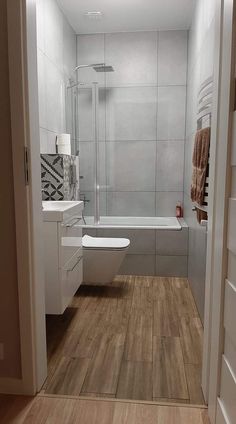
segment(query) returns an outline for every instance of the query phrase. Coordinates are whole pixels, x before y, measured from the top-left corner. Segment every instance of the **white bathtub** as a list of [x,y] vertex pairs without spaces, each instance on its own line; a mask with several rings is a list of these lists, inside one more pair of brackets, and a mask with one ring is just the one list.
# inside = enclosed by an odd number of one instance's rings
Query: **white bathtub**
[[122,228],[131,229],[145,229],[168,230],[174,230],[178,231],[182,230],[182,226],[181,221],[174,217],[127,217],[105,216],[101,216],[99,224],[94,224],[94,217],[85,217],[84,219],[83,228],[97,229],[100,228],[109,228],[124,229]]
[[188,227],[183,219],[178,219],[174,217],[124,217],[102,216],[99,224],[94,224],[93,217],[85,217],[85,223],[81,224],[83,228],[83,234],[87,234],[96,237],[118,237],[130,239],[130,247],[118,274],[149,275],[166,276],[186,277],[188,264]]

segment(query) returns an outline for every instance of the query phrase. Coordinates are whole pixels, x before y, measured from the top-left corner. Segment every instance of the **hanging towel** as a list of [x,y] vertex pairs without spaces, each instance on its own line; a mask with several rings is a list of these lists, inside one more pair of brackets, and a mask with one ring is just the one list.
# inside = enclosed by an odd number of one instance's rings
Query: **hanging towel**
[[193,165],[192,179],[191,190],[191,200],[201,206],[204,203],[205,187],[206,178],[208,162],[210,143],[210,128],[209,127],[197,131],[195,138],[195,142],[194,147],[192,163]]

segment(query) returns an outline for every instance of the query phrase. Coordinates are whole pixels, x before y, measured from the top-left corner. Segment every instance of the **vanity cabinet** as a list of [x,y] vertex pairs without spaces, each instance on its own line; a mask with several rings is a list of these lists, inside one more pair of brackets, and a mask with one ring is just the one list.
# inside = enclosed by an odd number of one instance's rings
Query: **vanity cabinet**
[[79,226],[81,220],[81,216],[72,216],[62,221],[44,221],[44,239],[45,271],[45,294],[46,314],[62,314],[70,303],[72,299],[82,282],[83,278],[83,260],[82,237],[82,227]]

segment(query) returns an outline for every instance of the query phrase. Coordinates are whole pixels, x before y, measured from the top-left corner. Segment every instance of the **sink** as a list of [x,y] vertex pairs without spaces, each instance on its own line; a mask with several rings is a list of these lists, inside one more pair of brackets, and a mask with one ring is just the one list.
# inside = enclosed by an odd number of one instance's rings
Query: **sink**
[[43,220],[46,221],[67,221],[73,218],[74,217],[81,216],[84,207],[84,203],[81,201],[44,201],[42,202],[43,212]]

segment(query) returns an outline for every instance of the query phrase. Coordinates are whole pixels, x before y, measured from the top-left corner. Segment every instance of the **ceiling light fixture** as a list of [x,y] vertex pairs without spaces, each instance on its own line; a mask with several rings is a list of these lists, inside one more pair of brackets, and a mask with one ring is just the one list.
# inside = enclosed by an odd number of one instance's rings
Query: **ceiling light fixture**
[[103,16],[102,12],[98,11],[90,11],[88,12],[87,12],[83,15],[86,17],[90,19],[94,19],[97,20],[102,18]]

